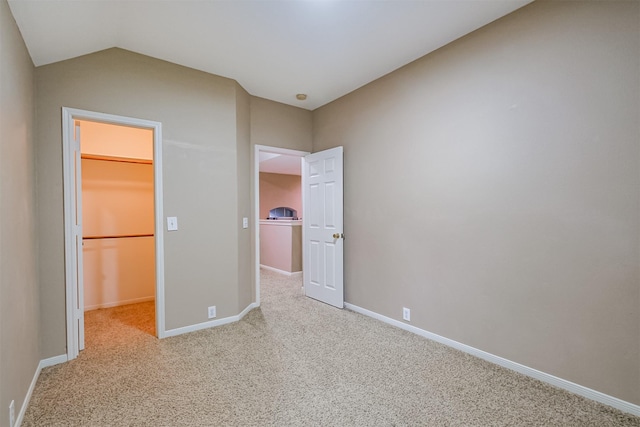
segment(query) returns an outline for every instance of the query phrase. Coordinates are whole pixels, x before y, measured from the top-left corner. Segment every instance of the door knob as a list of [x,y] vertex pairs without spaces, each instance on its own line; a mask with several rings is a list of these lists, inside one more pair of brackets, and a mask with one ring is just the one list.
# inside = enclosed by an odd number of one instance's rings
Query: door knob
[[344,234],[340,233],[334,233],[333,236],[334,239],[344,238]]

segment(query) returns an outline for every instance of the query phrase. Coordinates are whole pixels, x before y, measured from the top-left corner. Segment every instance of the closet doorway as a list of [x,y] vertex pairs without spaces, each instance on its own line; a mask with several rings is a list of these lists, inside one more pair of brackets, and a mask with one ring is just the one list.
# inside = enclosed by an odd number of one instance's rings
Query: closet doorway
[[[111,309],[103,322],[108,324],[110,317],[123,310],[114,307],[128,306],[126,319],[131,319],[131,325],[155,336],[155,311],[151,305],[155,300],[155,268],[153,130],[82,120],[77,120],[81,134],[81,164],[83,263],[84,307],[85,315],[96,310]],[[90,338],[90,330],[86,328],[85,337]],[[102,325],[101,330],[107,329],[109,325]]]
[[[63,108],[63,125],[64,158],[66,287],[67,291],[67,359],[74,359],[85,346],[85,311],[93,320],[98,310],[118,312],[125,306],[128,319],[136,318],[139,309],[142,317],[131,321],[130,325],[146,333],[160,337],[164,335],[163,262],[162,223],[161,140],[160,123],[71,109]],[[100,330],[110,327],[107,320]]]

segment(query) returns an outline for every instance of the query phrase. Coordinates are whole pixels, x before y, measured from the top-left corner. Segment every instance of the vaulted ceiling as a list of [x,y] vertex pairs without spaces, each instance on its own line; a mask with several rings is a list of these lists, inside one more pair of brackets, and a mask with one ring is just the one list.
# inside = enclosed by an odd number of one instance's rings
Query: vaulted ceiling
[[[113,47],[118,47],[236,80],[252,95],[312,110],[342,96],[418,58],[527,4],[532,0],[187,0],[83,0],[9,0],[9,4],[35,65],[39,66]],[[298,93],[308,94],[305,101],[295,99]]]

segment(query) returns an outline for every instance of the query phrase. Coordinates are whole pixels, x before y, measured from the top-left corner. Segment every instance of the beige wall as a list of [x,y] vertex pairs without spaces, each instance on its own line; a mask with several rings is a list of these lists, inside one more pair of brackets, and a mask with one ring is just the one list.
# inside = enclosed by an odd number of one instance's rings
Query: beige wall
[[242,218],[253,218],[253,196],[251,190],[252,153],[250,127],[250,96],[241,86],[236,83],[236,122],[237,144],[237,180],[238,214],[235,220],[236,227],[239,231],[238,244],[238,312],[242,311],[250,304],[255,301],[255,266],[253,244],[253,227],[242,229]]
[[168,330],[208,321],[207,306],[216,305],[219,319],[238,314],[238,191],[246,191],[238,188],[238,162],[236,94],[237,88],[234,81],[118,49],[109,50],[37,68],[36,78],[38,121],[36,130],[38,173],[38,207],[41,238],[39,248],[42,297],[48,303],[42,306],[43,356],[48,357],[66,353],[65,338],[61,110],[64,106],[162,122],[163,146],[164,216],[178,216],[179,231],[164,234],[166,322]]
[[277,207],[287,207],[295,209],[298,213],[298,217],[302,217],[301,177],[296,175],[290,175],[260,172],[259,176],[260,190],[260,219],[265,219],[269,217],[270,210]]
[[312,147],[312,115],[310,111],[257,97],[251,97],[250,115],[251,129],[251,145],[262,145],[310,152]]
[[15,401],[15,416],[19,413],[41,356],[39,345],[39,319],[40,301],[37,280],[37,270],[35,200],[35,162],[33,132],[34,114],[33,65],[5,0],[0,0],[0,424],[8,425],[10,401]]
[[639,2],[536,2],[314,112],[314,152],[342,144],[345,150],[345,287],[347,302],[399,320],[403,305],[412,309],[412,325],[636,404],[640,404],[640,279],[639,275],[640,159],[640,26]]

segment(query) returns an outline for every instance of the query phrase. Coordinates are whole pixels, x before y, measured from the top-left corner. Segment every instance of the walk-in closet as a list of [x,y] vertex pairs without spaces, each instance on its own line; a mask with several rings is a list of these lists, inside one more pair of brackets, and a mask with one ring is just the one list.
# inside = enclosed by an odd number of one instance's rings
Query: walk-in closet
[[[96,317],[96,310],[104,310],[99,317],[109,322],[108,310],[128,306],[126,310],[135,318],[137,309],[145,319],[131,323],[145,324],[144,328],[154,335],[155,311],[152,306],[155,299],[154,174],[153,165],[153,134],[151,130],[86,121],[80,121],[81,153],[83,256],[83,287],[85,316]],[[87,328],[86,335],[90,339],[91,330]],[[101,326],[101,330],[108,329],[109,324]]]

